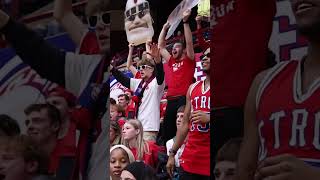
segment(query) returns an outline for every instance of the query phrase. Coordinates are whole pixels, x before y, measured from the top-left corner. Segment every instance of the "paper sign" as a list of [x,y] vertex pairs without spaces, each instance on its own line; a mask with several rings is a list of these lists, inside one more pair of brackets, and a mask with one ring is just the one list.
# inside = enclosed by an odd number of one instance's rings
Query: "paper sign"
[[165,39],[167,39],[171,37],[178,26],[183,17],[183,12],[189,9],[191,9],[198,4],[198,3],[203,0],[183,0],[172,12],[169,16],[167,21],[168,21],[171,26],[170,27],[168,31]]

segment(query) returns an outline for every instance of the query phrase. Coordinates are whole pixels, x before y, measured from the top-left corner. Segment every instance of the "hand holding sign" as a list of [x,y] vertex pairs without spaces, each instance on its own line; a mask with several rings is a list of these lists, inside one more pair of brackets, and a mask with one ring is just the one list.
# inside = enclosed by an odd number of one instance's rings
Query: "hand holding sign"
[[190,10],[195,6],[202,0],[183,0],[172,12],[169,16],[167,21],[169,22],[171,26],[169,30],[168,31],[167,35],[165,39],[168,39],[173,34],[175,30],[178,26],[181,20],[183,19],[184,15],[183,13],[187,10]]
[[191,11],[192,10],[188,9],[187,10],[183,12],[183,20],[184,22],[188,21],[189,16],[191,15]]

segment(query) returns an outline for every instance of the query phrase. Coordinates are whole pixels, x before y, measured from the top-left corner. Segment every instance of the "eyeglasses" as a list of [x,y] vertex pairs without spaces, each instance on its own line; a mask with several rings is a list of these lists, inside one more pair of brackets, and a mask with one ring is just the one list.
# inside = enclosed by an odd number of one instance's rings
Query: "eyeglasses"
[[109,11],[107,12],[99,13],[98,15],[94,15],[89,17],[88,19],[88,23],[90,28],[95,28],[97,26],[98,22],[99,21],[100,21],[105,25],[110,25],[110,13]]
[[143,69],[146,69],[148,67],[149,68],[153,68],[150,66],[146,65],[142,65],[137,68],[139,71]]
[[207,59],[208,57],[209,59],[211,55],[210,52],[209,53],[201,55],[200,58],[201,61],[203,61]]
[[147,2],[143,2],[145,3],[142,3],[138,5],[133,7],[125,12],[125,14],[126,20],[133,21],[134,21],[136,14],[140,18],[144,17],[146,13],[150,11],[149,7],[149,3]]

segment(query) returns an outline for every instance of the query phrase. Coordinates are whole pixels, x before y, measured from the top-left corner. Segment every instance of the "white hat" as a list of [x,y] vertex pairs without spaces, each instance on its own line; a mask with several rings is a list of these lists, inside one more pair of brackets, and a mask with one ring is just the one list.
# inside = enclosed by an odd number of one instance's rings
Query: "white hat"
[[128,155],[129,159],[129,163],[131,163],[135,161],[135,158],[131,150],[125,146],[123,145],[115,145],[111,147],[110,150],[110,155],[112,151],[118,148],[120,148],[124,150]]

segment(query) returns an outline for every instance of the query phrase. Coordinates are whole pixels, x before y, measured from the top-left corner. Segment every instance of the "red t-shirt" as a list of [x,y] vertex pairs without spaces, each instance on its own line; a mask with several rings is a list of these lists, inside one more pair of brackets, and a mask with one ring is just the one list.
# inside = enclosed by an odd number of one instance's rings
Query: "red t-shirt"
[[212,54],[214,71],[211,71],[212,83],[215,94],[213,104],[214,108],[228,106],[243,106],[248,92],[252,82],[257,73],[266,68],[267,48],[272,29],[273,22],[272,21],[276,11],[276,4],[275,0],[258,1],[254,0],[213,0],[213,28],[211,50],[214,54],[214,58]]
[[193,81],[196,62],[192,60],[186,56],[182,61],[178,62],[171,56],[168,62],[168,67],[167,71],[169,71],[169,73],[164,75],[169,76],[171,78],[167,78],[168,82],[167,81],[168,88],[167,95],[168,97],[173,96],[185,96],[190,85]]
[[[154,141],[146,141],[149,147],[149,152],[144,154],[143,159],[144,163],[148,164],[149,165],[155,169],[158,163],[158,153],[160,149],[159,146],[156,145]],[[138,160],[138,156],[137,149],[135,148],[130,148],[136,160]]]
[[[190,121],[188,136],[185,147],[180,160],[180,164],[183,169],[187,172],[206,176],[210,176],[210,123],[198,123],[196,124]],[[205,90],[203,86],[203,81],[198,81],[191,86],[190,98],[193,111],[199,110],[210,114],[210,87]]]
[[127,119],[129,115],[129,113],[131,113],[135,114],[135,105],[134,101],[131,101],[128,105],[126,109],[126,113],[125,111],[126,115]]
[[160,105],[160,118],[164,118],[166,110],[167,102],[165,101],[166,102],[161,102]]
[[[50,173],[54,173],[57,171],[60,161],[60,157],[75,157],[76,163],[74,169],[78,172],[84,170],[85,166],[85,158],[87,141],[90,127],[90,121],[91,117],[90,113],[87,109],[83,108],[74,109],[71,114],[70,122],[68,131],[66,135],[62,139],[58,139],[55,148],[51,154],[50,158],[49,171]],[[77,146],[76,137],[76,129],[80,130],[80,135],[79,140]],[[78,174],[73,174],[76,175]]]

